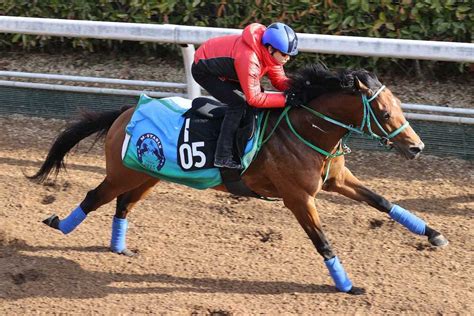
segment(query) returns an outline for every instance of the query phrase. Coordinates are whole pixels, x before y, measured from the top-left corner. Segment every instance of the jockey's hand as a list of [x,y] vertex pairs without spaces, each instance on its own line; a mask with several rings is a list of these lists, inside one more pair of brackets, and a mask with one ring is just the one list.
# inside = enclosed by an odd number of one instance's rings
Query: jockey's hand
[[301,99],[294,93],[290,92],[286,94],[286,101],[285,105],[287,106],[294,107],[299,107],[304,104],[303,103],[302,99]]

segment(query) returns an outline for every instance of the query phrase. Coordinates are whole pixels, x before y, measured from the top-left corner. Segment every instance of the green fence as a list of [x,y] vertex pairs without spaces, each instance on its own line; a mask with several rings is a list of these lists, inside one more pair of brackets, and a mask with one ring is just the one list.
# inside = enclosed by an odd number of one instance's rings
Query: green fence
[[120,108],[125,105],[135,105],[138,101],[138,97],[114,95],[69,92],[46,90],[36,89],[20,88],[0,87],[0,115],[22,114],[28,116],[34,116],[48,118],[56,118],[65,119],[72,118],[80,113],[81,109],[96,111],[100,111]]
[[[30,116],[67,119],[75,117],[81,109],[99,111],[114,109],[127,105],[133,105],[137,103],[139,97],[67,92],[35,89],[0,87],[0,115],[20,114]],[[411,125],[423,140],[426,146],[425,153],[440,156],[452,156],[470,160],[474,160],[474,125],[419,121],[410,121]],[[353,150],[363,149],[368,150],[385,150],[374,141],[369,140],[354,135],[349,144]]]

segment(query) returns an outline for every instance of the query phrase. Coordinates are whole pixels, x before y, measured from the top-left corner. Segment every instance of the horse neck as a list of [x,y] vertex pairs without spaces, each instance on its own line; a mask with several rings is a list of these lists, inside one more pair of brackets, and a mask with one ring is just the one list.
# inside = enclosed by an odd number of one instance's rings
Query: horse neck
[[[346,125],[359,126],[361,123],[363,116],[363,107],[362,98],[357,94],[344,94],[341,93],[337,94],[328,94],[310,102],[310,107],[319,112],[325,115]],[[335,127],[337,125],[327,122]],[[346,129],[342,128],[345,132]]]
[[[330,152],[336,147],[343,136],[347,133],[347,129],[327,121],[318,117],[304,109],[298,109],[290,112],[291,121],[299,134],[316,146],[320,147],[326,151]],[[309,106],[313,109],[327,116],[344,124],[356,126],[360,124],[363,114],[362,103],[360,97],[356,95],[336,94],[328,94],[320,97],[310,102]]]

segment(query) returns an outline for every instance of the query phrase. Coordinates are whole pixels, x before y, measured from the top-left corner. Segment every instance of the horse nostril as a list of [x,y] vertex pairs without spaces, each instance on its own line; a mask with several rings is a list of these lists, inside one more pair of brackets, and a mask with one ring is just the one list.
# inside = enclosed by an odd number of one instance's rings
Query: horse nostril
[[411,154],[416,155],[420,153],[424,149],[424,145],[425,144],[421,143],[416,146],[411,146],[409,149],[410,153],[413,153]]

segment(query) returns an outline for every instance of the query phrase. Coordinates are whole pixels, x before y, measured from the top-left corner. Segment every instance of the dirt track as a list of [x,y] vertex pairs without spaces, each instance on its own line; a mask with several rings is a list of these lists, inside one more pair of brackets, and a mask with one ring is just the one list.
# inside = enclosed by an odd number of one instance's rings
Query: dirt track
[[[111,203],[91,215],[75,232],[66,236],[43,225],[40,221],[53,213],[65,216],[103,179],[104,169],[101,145],[87,153],[89,142],[68,159],[69,172],[60,176],[56,184],[36,185],[25,180],[23,172],[32,174],[40,164],[63,121],[0,117],[3,134],[0,141],[0,314],[66,313],[71,314],[215,314],[307,314],[474,314],[473,249],[474,172],[472,162],[424,156],[418,161],[406,162],[395,155],[380,153],[354,153],[347,159],[352,171],[367,184],[393,201],[411,210],[444,234],[451,242],[447,248],[435,251],[428,246],[426,239],[412,234],[372,208],[333,194],[320,194],[317,204],[328,236],[355,285],[366,290],[366,295],[352,296],[336,293],[323,262],[291,213],[279,202],[272,203],[239,198],[213,191],[198,191],[171,184],[162,184],[129,215],[128,246],[140,252],[139,258],[128,258],[107,252],[115,204]],[[171,64],[158,58],[72,54],[68,55],[1,53],[0,65],[1,70],[70,74],[146,80],[183,81],[182,63]],[[472,107],[473,84],[468,80],[426,83],[414,78],[410,81],[382,78],[403,102]]]
[[68,159],[69,172],[60,176],[55,184],[33,185],[23,177],[23,172],[30,174],[35,172],[63,121],[18,118],[0,118],[3,134],[0,140],[0,283],[0,314],[62,313],[87,314],[147,313],[184,314],[314,314],[321,312],[332,314],[453,314],[474,314],[473,247],[474,172],[472,162],[424,156],[419,160],[407,162],[395,155],[383,153],[354,153],[348,159],[348,165],[358,177],[371,187],[393,201],[411,210],[444,234],[450,241],[450,246],[440,250],[430,248],[425,238],[414,235],[372,208],[333,194],[320,194],[317,204],[329,238],[355,285],[366,290],[364,295],[352,296],[336,292],[321,259],[291,213],[279,202],[266,202],[233,197],[225,193],[192,190],[173,184],[162,184],[131,213],[128,246],[139,251],[139,258],[128,258],[107,252],[115,204],[111,203],[93,214],[73,233],[66,236],[43,225],[41,221],[52,213],[64,216],[82,200],[86,192],[97,185],[105,173],[100,144],[87,154],[87,143]]

